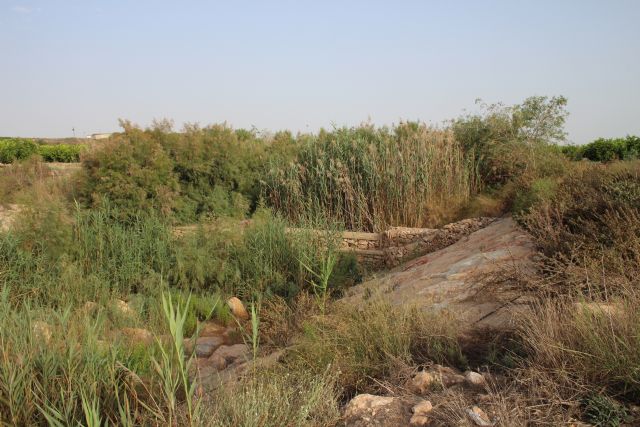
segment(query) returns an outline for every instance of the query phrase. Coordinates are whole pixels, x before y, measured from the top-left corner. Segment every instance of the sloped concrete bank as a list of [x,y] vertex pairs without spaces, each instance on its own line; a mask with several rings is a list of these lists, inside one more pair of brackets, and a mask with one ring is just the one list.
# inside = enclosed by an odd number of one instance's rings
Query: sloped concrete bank
[[450,245],[421,256],[375,278],[351,288],[344,301],[357,304],[359,300],[378,295],[396,304],[411,304],[429,310],[447,310],[468,325],[506,328],[510,325],[514,312],[524,309],[527,305],[526,297],[511,290],[489,285],[497,282],[496,278],[508,271],[532,271],[535,267],[535,246],[529,235],[518,227],[510,216],[492,222],[487,226],[463,236]]

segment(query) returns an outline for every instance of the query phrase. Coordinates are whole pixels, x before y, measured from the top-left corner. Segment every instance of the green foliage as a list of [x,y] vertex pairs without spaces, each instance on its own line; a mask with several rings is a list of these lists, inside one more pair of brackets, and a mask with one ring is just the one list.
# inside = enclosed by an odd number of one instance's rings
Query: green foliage
[[187,358],[184,346],[184,333],[190,299],[188,297],[183,307],[179,305],[174,306],[172,298],[163,294],[162,299],[163,310],[171,337],[171,341],[168,349],[157,339],[157,344],[160,351],[160,360],[153,359],[154,368],[161,382],[161,389],[164,399],[167,404],[166,410],[167,414],[164,421],[169,425],[178,424],[179,414],[178,416],[179,405],[178,396],[184,396],[186,407],[186,422],[190,425],[194,425],[200,414],[200,399],[195,397],[196,383],[189,380],[189,369],[195,362],[195,353]]
[[319,134],[299,137],[300,149],[295,162],[283,163],[271,170],[267,178],[267,202],[293,222],[318,212],[343,224],[349,230],[380,231],[391,225],[415,226],[420,227],[441,223],[459,206],[465,202],[474,190],[473,164],[469,163],[450,132],[431,129],[420,123],[404,123],[392,128],[377,128],[371,125],[349,128],[336,129],[330,132],[322,130]]
[[0,138],[0,163],[11,163],[15,161],[24,160],[34,155],[39,155],[46,162],[78,162],[80,158],[80,153],[86,148],[82,145],[76,144],[54,144],[50,145],[44,144],[39,144],[32,139],[24,138]]
[[45,162],[65,162],[63,163],[79,162],[81,153],[85,147],[81,145],[76,145],[59,144],[55,145],[39,145],[37,152]]
[[626,419],[628,414],[625,408],[611,398],[599,394],[595,394],[586,398],[583,403],[585,407],[584,411],[586,420],[587,421],[597,427],[619,427]]
[[140,217],[129,225],[123,225],[111,219],[113,212],[96,210],[87,212],[78,211],[73,219],[58,211],[41,211],[27,212],[13,233],[0,233],[0,282],[16,295],[29,296],[29,301],[38,300],[47,305],[60,306],[75,302],[79,303],[109,294],[124,296],[137,291],[156,289],[161,277],[166,277],[172,265],[171,236],[169,228],[154,217]]
[[188,125],[182,133],[172,132],[170,123],[158,123],[152,128],[141,130],[124,121],[125,131],[85,156],[83,163],[85,173],[81,197],[85,204],[91,207],[100,207],[106,198],[123,214],[122,220],[129,220],[135,211],[158,212],[164,217],[180,223],[192,223],[204,218],[233,216],[241,219],[257,207],[260,196],[260,181],[266,169],[270,152],[282,149],[283,153],[274,154],[273,158],[285,158],[290,147],[286,139],[277,135],[272,145],[249,131],[235,131],[225,125],[216,125],[204,128]]
[[340,291],[346,284],[353,283],[358,270],[349,256],[336,254],[336,232],[328,225],[328,231],[301,230],[287,233],[287,223],[281,217],[261,208],[256,212],[250,224],[240,230],[236,221],[219,221],[211,228],[201,228],[181,238],[177,243],[175,266],[170,275],[170,281],[178,286],[190,289],[217,289],[224,293],[235,294],[251,299],[263,296],[279,295],[290,299],[303,290],[312,288],[314,275],[304,267],[303,262],[315,271],[319,271],[325,256],[337,257],[336,265],[327,281],[328,294]]
[[513,202],[512,212],[519,214],[527,211],[536,205],[549,201],[554,196],[557,185],[556,181],[550,178],[540,178],[533,181],[525,188],[519,189]]
[[461,143],[467,155],[474,158],[481,185],[490,187],[503,185],[509,181],[524,175],[539,176],[538,169],[549,169],[548,162],[559,163],[554,158],[560,154],[549,146],[565,140],[565,133],[563,127],[567,114],[565,108],[567,101],[565,97],[529,97],[521,104],[509,107],[498,104],[491,105],[481,104],[482,110],[480,114],[464,116],[454,121],[452,126],[457,141]]
[[11,163],[17,160],[22,160],[30,157],[38,152],[38,144],[34,141],[30,139],[16,138],[0,138],[0,163]]
[[593,161],[604,162],[608,162],[616,160],[628,160],[637,159],[640,155],[640,137],[628,135],[626,138],[616,138],[610,139],[600,138],[588,144],[581,146],[568,146],[562,147],[563,151],[570,159],[575,160],[587,159]]
[[172,161],[158,141],[150,138],[142,131],[133,129],[123,135],[117,136],[109,140],[98,150],[88,153],[82,162],[84,171],[79,192],[82,199],[85,203],[95,208],[111,205],[117,207],[118,219],[122,221],[134,221],[138,212],[149,213],[155,212],[167,216],[172,212],[179,187],[179,183],[173,171]]

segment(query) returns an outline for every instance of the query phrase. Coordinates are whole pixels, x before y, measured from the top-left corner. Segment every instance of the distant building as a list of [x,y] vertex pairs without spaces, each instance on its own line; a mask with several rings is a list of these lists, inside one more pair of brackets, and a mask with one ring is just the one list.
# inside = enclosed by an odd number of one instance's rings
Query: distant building
[[100,140],[109,138],[112,134],[113,133],[94,133],[87,137],[94,140]]

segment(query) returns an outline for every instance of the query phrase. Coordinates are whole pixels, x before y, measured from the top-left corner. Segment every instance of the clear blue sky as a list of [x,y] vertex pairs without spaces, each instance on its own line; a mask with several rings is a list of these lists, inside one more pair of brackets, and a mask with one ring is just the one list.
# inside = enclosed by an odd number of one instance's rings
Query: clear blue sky
[[396,123],[401,119],[416,119],[436,123],[473,109],[476,97],[488,102],[516,103],[531,95],[565,95],[569,100],[569,139],[580,144],[600,136],[609,137],[640,133],[640,0],[578,1],[294,1],[30,0],[0,0],[0,135],[69,137],[74,126],[78,135],[117,130],[119,117],[147,126],[153,118],[172,118],[179,129],[183,122],[212,123],[226,121],[234,126],[273,130],[285,128],[304,131],[337,125],[354,125],[369,119],[378,125]]

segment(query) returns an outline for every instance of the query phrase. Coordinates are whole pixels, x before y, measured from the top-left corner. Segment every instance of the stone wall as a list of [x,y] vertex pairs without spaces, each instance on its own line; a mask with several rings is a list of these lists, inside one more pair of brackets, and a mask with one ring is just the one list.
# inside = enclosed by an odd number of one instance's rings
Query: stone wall
[[441,249],[454,243],[464,237],[486,226],[496,219],[487,217],[466,219],[455,223],[449,224],[440,229],[394,227],[381,233],[365,233],[345,232],[342,236],[341,251],[355,254],[359,261],[371,269],[392,268],[412,258]]
[[[412,258],[441,249],[454,243],[463,237],[472,233],[488,225],[497,219],[484,217],[467,219],[446,225],[439,229],[394,227],[380,233],[352,232],[348,231],[341,234],[340,251],[347,253],[353,253],[361,263],[371,270],[377,270],[387,268],[392,268]],[[198,226],[191,226],[174,227],[174,236],[179,237],[198,231]],[[325,231],[294,228],[288,228],[287,233],[316,233],[321,236],[325,235]],[[247,226],[251,221],[246,220],[240,223],[241,229]]]

